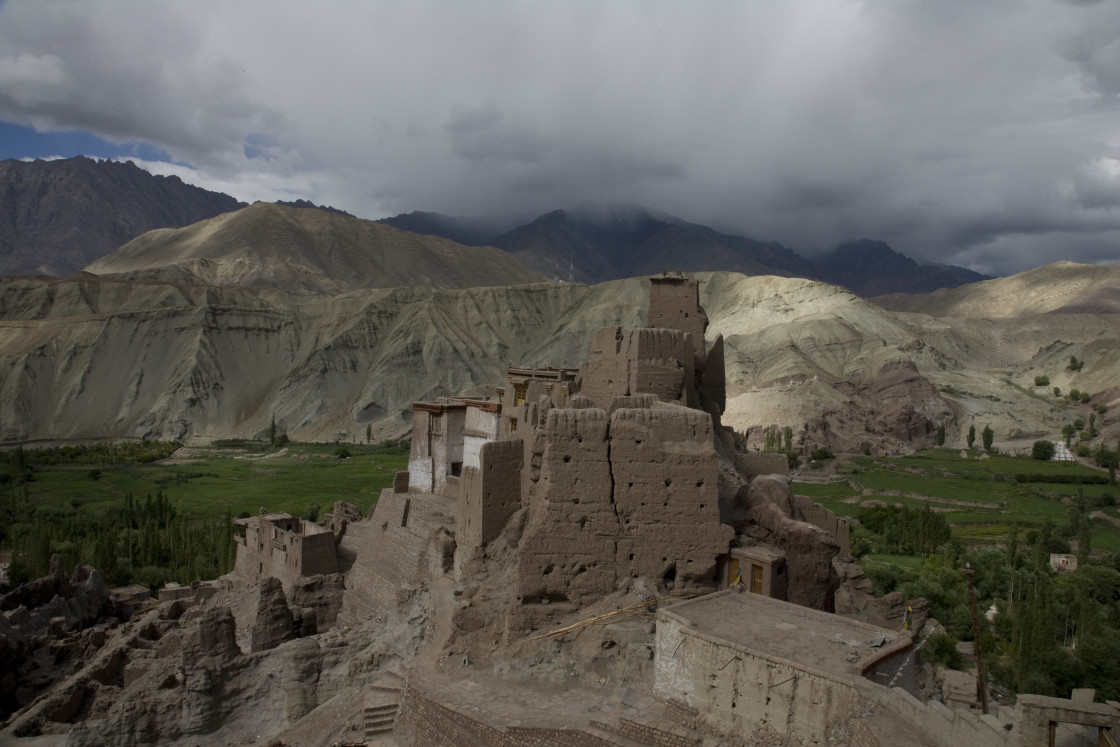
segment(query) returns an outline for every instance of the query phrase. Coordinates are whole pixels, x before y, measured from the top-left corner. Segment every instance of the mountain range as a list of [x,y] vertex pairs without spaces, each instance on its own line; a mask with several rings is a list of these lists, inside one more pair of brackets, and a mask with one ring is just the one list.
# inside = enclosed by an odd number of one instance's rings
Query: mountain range
[[[589,284],[669,270],[741,272],[745,274],[811,278],[841,285],[863,296],[923,292],[987,279],[964,268],[920,264],[880,242],[864,239],[843,244],[828,256],[814,262],[779,244],[724,233],[655,210],[614,203],[553,211],[535,218],[508,216],[461,218],[418,212],[401,215],[380,222],[417,235],[440,237],[465,246],[499,248],[547,278],[571,279]],[[186,185],[176,177],[155,177],[132,164],[81,158],[29,162],[10,160],[0,163],[0,274],[69,275],[91,265],[149,230],[181,227],[247,207],[232,197]],[[352,227],[332,234],[315,252],[349,255],[339,269],[380,267],[376,260],[366,261],[358,255],[371,250],[361,242],[376,234],[378,229]],[[197,249],[191,257],[192,267],[179,262],[180,280],[214,281],[218,276]],[[349,276],[335,278],[342,287],[425,281],[407,272],[404,277],[369,282]],[[128,247],[130,261],[152,272],[152,261],[139,261],[137,251],[148,250],[168,236]],[[291,239],[280,212],[275,213],[277,235]],[[316,207],[304,199],[282,205],[301,209]],[[95,272],[122,266],[115,258]],[[319,208],[339,216],[354,217],[334,208]],[[270,282],[259,269],[245,272]],[[262,228],[256,241],[262,242],[271,229]],[[445,272],[437,285],[463,285],[448,282]],[[425,239],[413,238],[412,246],[426,245]],[[221,250],[227,258],[232,249],[226,244]]]
[[985,275],[954,266],[920,264],[879,241],[862,239],[846,242],[815,263],[782,245],[724,233],[663,213],[631,205],[589,205],[572,210],[556,210],[523,224],[509,227],[509,219],[458,218],[432,213],[413,212],[381,221],[417,233],[442,236],[462,243],[499,246],[542,274],[591,284],[621,278],[655,274],[663,270],[704,271],[734,271],[746,274],[809,278],[837,284],[865,297],[897,292],[916,294],[988,279]]
[[[296,439],[353,440],[370,430],[379,438],[407,435],[413,402],[442,394],[485,393],[500,382],[507,364],[577,366],[585,360],[593,332],[607,325],[642,326],[649,281],[638,276],[593,284],[544,282],[566,250],[574,267],[602,275],[696,268],[672,257],[735,267],[737,271],[696,271],[709,320],[708,341],[724,336],[728,403],[722,422],[761,446],[767,427],[793,427],[799,444],[892,454],[928,444],[943,424],[949,445],[961,444],[969,425],[991,425],[1000,444],[1053,436],[1089,407],[1054,395],[1050,387],[1091,393],[1093,404],[1108,406],[1095,425],[1113,444],[1120,427],[1120,267],[1057,263],[1016,275],[915,294],[888,293],[870,300],[837,285],[797,275],[845,274],[875,293],[938,275],[961,280],[958,269],[918,265],[879,242],[861,240],[814,264],[783,247],[728,235],[642,208],[601,207],[551,213],[526,223],[515,219],[443,220],[443,230],[455,229],[459,240],[415,232],[440,218],[411,214],[412,231],[318,208],[260,203],[224,211],[184,226],[144,231],[69,277],[0,276],[0,442],[141,438],[205,439],[261,435],[273,420]],[[187,186],[153,177],[130,165],[81,161],[46,163],[68,178],[42,177],[39,201],[8,185],[6,205],[22,205],[24,220],[8,220],[9,237],[32,225],[51,228],[42,211],[77,233],[71,248],[91,246],[102,227],[132,225],[106,214],[93,221],[90,206],[110,199],[115,187],[69,202],[57,190],[89,190],[83,176],[106,168],[121,184]],[[59,266],[66,252],[41,238],[41,265]],[[502,231],[492,243],[472,246],[486,232]],[[28,253],[17,241],[5,257]],[[1075,371],[1066,366],[1070,355],[1085,363]],[[1043,375],[1052,383],[1038,391],[1033,382]]]

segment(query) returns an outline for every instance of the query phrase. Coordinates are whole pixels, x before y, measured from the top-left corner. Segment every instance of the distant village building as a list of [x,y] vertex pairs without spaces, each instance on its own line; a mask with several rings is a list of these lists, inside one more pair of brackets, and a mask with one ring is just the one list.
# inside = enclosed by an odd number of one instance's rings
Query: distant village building
[[1051,553],[1049,562],[1052,570],[1059,573],[1066,573],[1078,570],[1078,561],[1076,555]]

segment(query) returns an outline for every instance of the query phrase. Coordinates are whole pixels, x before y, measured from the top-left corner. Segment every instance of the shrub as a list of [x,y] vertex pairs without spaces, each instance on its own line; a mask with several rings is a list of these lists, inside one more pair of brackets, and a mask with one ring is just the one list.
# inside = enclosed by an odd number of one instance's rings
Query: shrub
[[812,451],[810,455],[811,460],[822,461],[834,458],[834,456],[828,447],[822,447]]
[[1080,403],[1089,403],[1091,398],[1090,393],[1086,392],[1080,392]]
[[1054,455],[1056,448],[1052,442],[1045,440],[1038,440],[1033,443],[1032,450],[1032,458],[1043,461],[1051,460]]
[[963,665],[962,657],[956,647],[957,639],[947,632],[932,633],[927,639],[923,651],[923,659],[932,663],[941,664],[952,669],[961,669]]
[[350,458],[351,454],[350,450],[346,447],[341,447],[336,449],[334,453],[339,459],[343,459]]
[[[1091,449],[1085,443],[1078,443],[1074,449],[1075,454],[1079,457],[1083,458],[1087,458],[1091,456]],[[1107,481],[1102,478],[1102,484]]]
[[1047,375],[1039,375],[1035,377],[1034,382],[1035,386],[1049,386],[1050,380]]
[[1070,400],[1075,402],[1080,400],[1080,394],[1081,394],[1079,389],[1074,388],[1070,390],[1069,395],[1068,394]]
[[1053,389],[1053,394],[1056,396],[1061,396],[1061,388],[1057,386],[1056,385]]

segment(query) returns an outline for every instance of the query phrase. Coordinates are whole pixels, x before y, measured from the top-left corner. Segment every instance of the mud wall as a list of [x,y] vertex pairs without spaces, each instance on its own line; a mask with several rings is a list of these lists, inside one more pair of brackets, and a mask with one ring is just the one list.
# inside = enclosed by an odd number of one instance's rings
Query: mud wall
[[646,577],[668,588],[714,588],[718,557],[726,554],[734,530],[720,523],[718,501],[718,463],[712,440],[711,418],[707,413],[659,404],[651,409],[619,409],[609,416],[599,408],[550,410],[545,428],[534,436],[527,461],[529,517],[519,547],[515,597],[506,620],[508,632],[536,629],[560,614],[584,607],[615,590],[624,578]]
[[521,471],[523,463],[523,445],[520,439],[492,441],[483,445],[479,452],[480,467],[466,467],[460,485],[459,514],[457,524],[457,538],[460,550],[467,552],[490,543],[499,535],[511,516],[521,505]]

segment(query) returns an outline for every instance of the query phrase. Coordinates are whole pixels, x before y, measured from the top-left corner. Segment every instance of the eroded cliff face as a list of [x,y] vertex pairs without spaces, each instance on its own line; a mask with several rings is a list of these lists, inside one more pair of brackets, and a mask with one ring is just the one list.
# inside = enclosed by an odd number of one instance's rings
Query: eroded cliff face
[[[635,279],[592,286],[554,284],[451,290],[411,288],[354,291],[337,295],[78,278],[0,278],[0,441],[90,438],[209,438],[263,435],[274,414],[281,429],[298,439],[362,439],[369,424],[378,438],[405,435],[412,401],[473,390],[499,381],[507,364],[576,366],[586,358],[593,334],[607,325],[643,326],[647,281]],[[940,318],[887,311],[832,285],[797,279],[716,273],[703,276],[701,300],[709,315],[709,343],[722,333],[728,403],[721,423],[751,434],[751,444],[760,445],[766,427],[790,425],[801,444],[890,453],[930,442],[938,425],[946,424],[949,445],[959,444],[974,419],[991,424],[999,441],[1057,432],[1069,412],[1030,391],[1035,375],[1046,373],[1055,386],[1087,390],[1107,405],[1118,399],[1120,315],[1052,314],[997,319]],[[1115,407],[1096,424],[1107,436],[1120,409]],[[1081,372],[1064,369],[1070,354],[1088,362]]]

